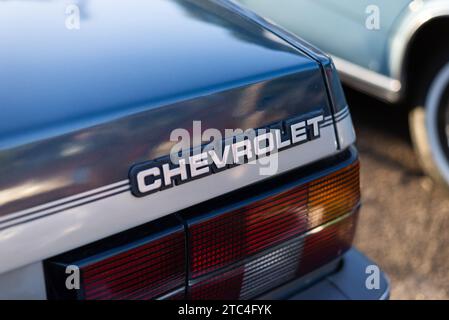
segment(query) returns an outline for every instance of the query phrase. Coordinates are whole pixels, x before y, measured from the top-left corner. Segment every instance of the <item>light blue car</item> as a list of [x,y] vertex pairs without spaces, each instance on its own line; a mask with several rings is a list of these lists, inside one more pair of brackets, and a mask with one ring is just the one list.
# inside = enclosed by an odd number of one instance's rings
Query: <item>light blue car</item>
[[239,0],[240,4],[250,9],[326,51],[331,55],[343,81],[349,86],[391,103],[403,102],[410,107],[410,128],[415,147],[424,169],[437,180],[449,185],[449,17],[449,1],[445,0],[275,0]]

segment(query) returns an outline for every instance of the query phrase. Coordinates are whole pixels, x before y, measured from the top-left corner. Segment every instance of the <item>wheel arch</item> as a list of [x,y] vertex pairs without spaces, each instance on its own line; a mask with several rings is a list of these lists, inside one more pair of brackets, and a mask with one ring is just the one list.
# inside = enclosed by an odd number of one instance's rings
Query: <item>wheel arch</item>
[[[400,94],[397,100],[403,100],[409,96],[410,92],[413,92],[417,73],[416,67],[417,63],[433,54],[443,47],[449,47],[444,41],[435,41],[443,33],[449,37],[449,3],[444,0],[437,0],[425,2],[416,0],[411,3],[416,3],[416,8],[410,5],[408,11],[401,19],[400,24],[390,39],[389,64],[390,74],[392,78],[400,81],[401,85],[401,89]],[[431,47],[431,52],[427,49]]]
[[[402,96],[406,99],[422,99],[422,77],[425,77],[427,72],[433,72],[434,70],[428,68],[429,63],[433,61],[435,57],[442,53],[446,52],[449,48],[449,44],[445,41],[438,41],[438,38],[449,39],[449,15],[443,16],[433,18],[421,26],[414,34],[407,46],[404,56],[400,78],[403,86]],[[435,66],[436,69],[441,66]]]

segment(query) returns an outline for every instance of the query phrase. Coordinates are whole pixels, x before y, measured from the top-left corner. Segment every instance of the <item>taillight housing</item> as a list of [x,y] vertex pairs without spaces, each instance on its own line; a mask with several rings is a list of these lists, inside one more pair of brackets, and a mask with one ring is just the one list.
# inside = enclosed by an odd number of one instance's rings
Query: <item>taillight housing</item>
[[[46,261],[47,285],[50,296],[56,298],[71,298],[91,300],[116,299],[137,299],[184,298],[186,273],[185,242],[185,233],[181,224],[171,221],[159,221],[156,226],[143,226],[101,241],[80,249]],[[68,288],[66,282],[74,268],[79,268],[80,288]],[[164,231],[155,231],[160,228]]]
[[338,258],[350,247],[353,239],[360,200],[359,173],[359,162],[354,162],[348,166],[322,177],[292,186],[267,197],[263,195],[256,197],[252,201],[232,209],[226,208],[206,217],[193,218],[188,222],[189,234],[189,269],[191,276],[188,289],[190,299],[242,299],[253,298],[270,289],[297,278]]
[[[49,298],[98,300],[110,299],[252,299],[328,265],[332,266],[352,245],[360,202],[359,167],[355,152],[349,151],[335,158],[297,170],[209,201],[180,212],[46,260],[44,264]],[[67,282],[74,266],[79,270],[80,289],[67,288]],[[320,173],[308,176],[311,171]]]

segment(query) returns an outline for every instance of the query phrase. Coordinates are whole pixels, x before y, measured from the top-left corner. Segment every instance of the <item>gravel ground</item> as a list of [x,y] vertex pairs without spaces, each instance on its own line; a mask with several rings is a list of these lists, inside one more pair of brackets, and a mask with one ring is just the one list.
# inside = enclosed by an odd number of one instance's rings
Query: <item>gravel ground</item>
[[424,175],[413,152],[407,125],[407,114],[401,108],[381,103],[376,100],[347,89],[347,95],[358,137],[358,147],[362,164],[361,177],[363,204],[355,245],[377,263],[390,276],[392,288],[391,299],[449,299],[449,192]]

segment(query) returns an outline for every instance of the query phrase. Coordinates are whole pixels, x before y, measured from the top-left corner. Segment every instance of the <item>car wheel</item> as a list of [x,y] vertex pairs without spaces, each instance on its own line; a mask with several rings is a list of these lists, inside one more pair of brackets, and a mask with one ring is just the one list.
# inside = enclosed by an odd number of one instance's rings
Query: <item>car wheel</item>
[[418,106],[412,109],[409,115],[409,122],[412,140],[417,154],[423,168],[429,175],[449,188],[449,63],[443,64],[437,70],[433,72],[433,76],[427,77],[425,88],[422,101],[424,102],[424,106]]

